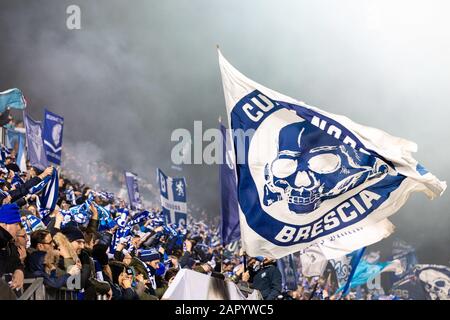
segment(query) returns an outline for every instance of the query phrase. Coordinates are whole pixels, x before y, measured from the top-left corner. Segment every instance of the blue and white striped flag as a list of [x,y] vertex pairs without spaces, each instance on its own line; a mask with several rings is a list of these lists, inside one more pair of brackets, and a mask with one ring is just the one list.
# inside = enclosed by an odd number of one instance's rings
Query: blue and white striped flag
[[47,182],[45,185],[42,195],[40,196],[40,200],[41,208],[50,209],[48,210],[53,211],[56,205],[58,199],[59,191],[59,182],[58,173],[57,169],[53,168],[53,172],[52,172],[51,176],[46,177]]
[[0,161],[3,165],[4,164],[6,159],[10,154],[10,150],[9,152],[8,148],[3,145],[1,145],[0,156],[1,156]]

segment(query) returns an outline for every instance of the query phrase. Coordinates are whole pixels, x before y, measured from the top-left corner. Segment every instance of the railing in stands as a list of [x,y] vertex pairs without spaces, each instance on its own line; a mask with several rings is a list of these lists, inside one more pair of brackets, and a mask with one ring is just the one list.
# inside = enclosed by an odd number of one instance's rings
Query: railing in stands
[[24,282],[24,287],[27,286],[26,290],[22,293],[18,299],[19,300],[45,300],[46,296],[46,292],[45,287],[43,283],[43,278],[35,278],[33,279],[25,279]]

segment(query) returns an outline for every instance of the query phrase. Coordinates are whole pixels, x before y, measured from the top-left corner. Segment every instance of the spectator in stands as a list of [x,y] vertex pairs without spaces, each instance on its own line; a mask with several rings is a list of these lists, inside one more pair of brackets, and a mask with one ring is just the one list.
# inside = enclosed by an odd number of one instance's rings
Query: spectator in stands
[[242,277],[244,281],[252,282],[252,287],[260,291],[262,296],[266,300],[275,300],[281,293],[282,286],[281,277],[281,273],[277,267],[275,260],[261,257],[257,257],[250,259],[249,264],[249,271],[245,272]]
[[10,287],[13,289],[19,289],[23,287],[24,275],[23,271],[24,267],[21,261],[19,252],[14,240],[17,234],[21,230],[20,221],[21,222],[18,204],[5,204],[0,207],[0,278],[6,274],[11,274],[11,282]]
[[116,291],[116,293],[114,297],[115,300],[139,300],[139,297],[136,291],[133,287],[133,270],[130,268],[124,268],[122,273],[119,275],[118,282],[118,291]]
[[152,295],[156,295],[157,288],[161,288],[162,284],[157,279],[157,272],[161,267],[161,256],[159,252],[154,248],[149,249],[140,251],[139,259],[145,263],[148,273],[149,286],[149,290]]

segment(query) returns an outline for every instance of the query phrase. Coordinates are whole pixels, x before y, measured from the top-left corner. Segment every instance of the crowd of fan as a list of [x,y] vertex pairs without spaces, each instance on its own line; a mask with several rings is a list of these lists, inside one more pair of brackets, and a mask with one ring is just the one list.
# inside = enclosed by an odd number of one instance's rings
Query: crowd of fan
[[[27,172],[21,172],[15,161],[15,153],[12,149],[10,154],[2,152],[2,162],[0,166],[0,277],[0,299],[15,299],[23,292],[24,278],[43,278],[48,300],[56,298],[58,290],[67,290],[68,284],[72,284],[78,299],[93,300],[100,296],[110,300],[161,299],[181,268],[186,268],[259,290],[264,299],[294,299],[298,300],[337,299],[331,294],[337,288],[331,284],[329,271],[323,277],[305,278],[298,271],[297,288],[290,290],[282,287],[281,274],[275,260],[262,257],[249,257],[241,250],[230,251],[221,245],[218,228],[212,228],[202,220],[196,221],[191,216],[186,226],[166,223],[158,207],[131,211],[125,201],[111,193],[95,190],[74,180],[70,180],[59,173],[59,196],[54,210],[41,209],[39,193],[32,194],[33,187],[41,183],[57,169],[50,166],[42,171],[27,165]],[[361,299],[352,292],[346,299]],[[364,293],[362,299],[370,298]]]
[[[0,298],[16,298],[23,287],[24,278],[43,278],[47,293],[47,298],[51,299],[61,288],[66,288],[71,279],[79,279],[79,287],[74,287],[78,299],[97,299],[99,295],[113,300],[130,299],[160,299],[181,268],[188,268],[201,273],[214,275],[230,281],[248,283],[260,289],[264,298],[275,299],[281,292],[281,278],[273,260],[258,258],[248,258],[248,270],[244,269],[243,256],[235,254],[224,256],[224,249],[220,243],[218,232],[203,222],[196,223],[191,219],[187,225],[166,224],[160,210],[153,208],[148,211],[131,211],[125,201],[107,192],[100,192],[59,175],[59,196],[54,210],[40,209],[39,194],[30,193],[32,189],[54,173],[55,168],[49,167],[42,171],[28,165],[26,172],[21,172],[15,161],[15,155],[13,151],[3,159],[0,169],[1,206],[0,213]],[[72,209],[84,207],[84,220],[78,220]],[[257,271],[262,268],[274,275],[266,278],[257,277]],[[105,209],[110,219],[104,219]],[[135,219],[138,215],[145,219]]]

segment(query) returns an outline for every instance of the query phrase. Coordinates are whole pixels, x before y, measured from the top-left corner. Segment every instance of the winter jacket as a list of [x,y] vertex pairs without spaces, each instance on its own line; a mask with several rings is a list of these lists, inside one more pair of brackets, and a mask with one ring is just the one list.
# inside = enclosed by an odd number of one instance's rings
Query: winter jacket
[[0,277],[7,273],[14,273],[14,271],[19,269],[23,270],[24,266],[20,260],[19,252],[10,233],[4,229],[5,228],[0,227]]
[[275,265],[271,264],[259,270],[253,278],[252,284],[253,288],[254,288],[260,291],[262,296],[263,296],[264,300],[273,300],[277,298],[277,296],[281,294],[282,284],[281,274],[279,270]]
[[36,277],[42,277],[44,280],[44,285],[56,289],[66,286],[68,280],[71,274],[66,273],[61,276],[57,276],[56,270],[52,270],[49,275],[45,270],[45,257],[47,253],[44,251],[38,251],[36,250],[30,254],[27,258],[26,265],[26,270],[25,275],[27,278]]

